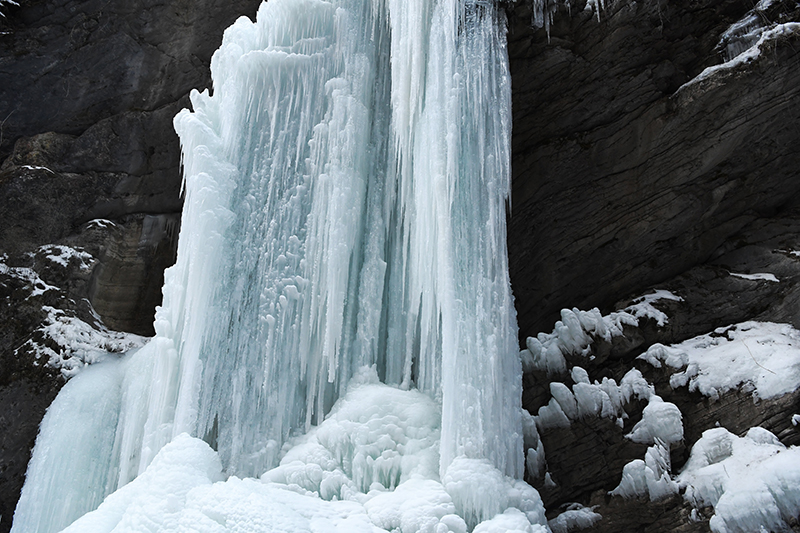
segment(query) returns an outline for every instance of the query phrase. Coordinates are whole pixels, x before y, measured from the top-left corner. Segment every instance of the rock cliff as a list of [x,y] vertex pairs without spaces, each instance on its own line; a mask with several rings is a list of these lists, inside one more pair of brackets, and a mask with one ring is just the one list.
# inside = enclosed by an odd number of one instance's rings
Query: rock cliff
[[[507,243],[522,340],[553,328],[562,308],[599,309],[604,314],[630,306],[633,298],[658,287],[682,298],[654,303],[668,320],[640,317],[612,338],[591,337],[582,354],[566,353],[568,368],[584,367],[590,380],[621,379],[635,367],[663,400],[677,406],[683,417],[683,440],[671,447],[672,472],[677,472],[704,431],[719,424],[739,436],[756,424],[770,430],[787,446],[800,442],[791,415],[800,411],[797,392],[755,403],[752,391],[736,387],[714,399],[669,383],[676,369],[658,368],[638,358],[656,344],[673,344],[747,319],[800,324],[800,179],[800,31],[795,28],[757,42],[774,25],[800,20],[800,7],[789,0],[753,4],[744,0],[645,0],[562,4],[519,1],[507,4],[513,99],[513,196]],[[8,530],[40,418],[70,371],[91,361],[97,346],[116,352],[138,345],[152,330],[153,309],[159,302],[164,268],[173,262],[181,208],[179,144],[170,122],[177,111],[188,104],[188,90],[209,86],[208,62],[224,31],[239,15],[254,16],[259,0],[109,3],[92,0],[21,0],[19,8],[5,4],[0,22],[0,334],[0,532]],[[707,531],[709,513],[697,515],[681,496],[652,501],[611,496],[627,463],[644,457],[648,446],[625,437],[642,418],[647,401],[634,399],[625,404],[622,425],[607,416],[582,416],[567,426],[539,428],[548,479],[529,471],[529,481],[540,489],[553,519],[570,505],[593,506],[603,518],[592,526],[598,531]],[[552,400],[552,383],[578,384],[567,371],[550,373],[528,365],[522,405],[534,416]],[[57,342],[67,328],[81,334],[84,344]],[[747,60],[725,62],[753,44]],[[751,274],[771,273],[777,281]]]
[[[565,348],[569,367],[585,368],[592,383],[614,378],[618,383],[629,370],[638,369],[662,399],[678,407],[683,417],[683,440],[671,448],[672,471],[678,472],[704,431],[719,425],[740,436],[756,425],[772,431],[785,446],[800,443],[800,432],[791,422],[800,405],[797,391],[764,401],[740,386],[713,399],[670,384],[671,368],[654,368],[637,357],[655,345],[677,343],[731,324],[753,319],[800,325],[798,298],[798,204],[800,157],[794,148],[800,132],[795,125],[800,114],[800,35],[794,30],[760,42],[759,24],[768,27],[799,19],[795,3],[758,4],[725,1],[655,2],[571,3],[569,14],[562,5],[546,5],[553,17],[548,27],[534,28],[535,6],[519,3],[510,8],[509,50],[513,85],[513,203],[508,236],[510,266],[522,339],[566,326],[562,308],[600,309],[604,314],[627,307],[635,297],[662,288],[681,300],[661,299],[656,305],[665,312],[663,324],[641,317],[611,342],[593,337],[580,355]],[[626,438],[641,419],[646,401],[627,404],[619,424],[601,416],[584,416],[559,427],[539,427],[548,478],[531,476],[530,481],[539,488],[552,518],[571,505],[590,506],[603,517],[592,526],[592,531],[707,531],[711,510],[693,516],[683,497],[626,499],[608,494],[620,483],[624,464],[644,458],[647,445]],[[525,375],[523,405],[534,416],[553,399],[552,382],[577,386],[566,370],[552,375],[531,367]],[[748,45],[756,45],[746,56],[733,57]]]

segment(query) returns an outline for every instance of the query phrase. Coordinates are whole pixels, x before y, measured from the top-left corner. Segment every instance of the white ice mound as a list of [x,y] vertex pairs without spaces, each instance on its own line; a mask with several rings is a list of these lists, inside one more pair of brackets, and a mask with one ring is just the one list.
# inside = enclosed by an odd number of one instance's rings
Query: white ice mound
[[795,390],[800,386],[800,331],[787,324],[749,321],[732,326],[717,329],[713,333],[699,336],[671,346],[653,345],[640,357],[659,369],[663,364],[682,370],[671,376],[670,383],[673,388],[688,385],[690,391],[698,391],[713,398],[724,392],[746,385],[753,386],[758,397],[764,399],[774,398]]
[[379,382],[374,369],[366,368],[359,371],[324,422],[305,435],[291,440],[283,447],[281,464],[256,479],[231,477],[223,483],[219,456],[205,442],[182,433],[161,450],[143,474],[106,498],[96,510],[83,516],[64,531],[88,533],[121,532],[235,532],[266,531],[328,533],[332,531],[347,533],[393,531],[403,533],[466,533],[477,524],[475,531],[519,531],[530,533],[544,532],[544,509],[537,491],[525,483],[506,476],[486,460],[457,457],[449,467],[443,483],[439,481],[440,405],[423,393],[398,389]]
[[[461,456],[455,459],[448,468],[442,482],[446,490],[452,497],[459,515],[463,517],[469,526],[494,518],[512,508],[522,511],[530,524],[546,524],[545,510],[539,494],[533,487],[523,481],[506,476],[485,459],[472,459]],[[488,532],[496,529],[487,529]]]
[[668,445],[674,444],[683,440],[682,414],[677,406],[669,402],[665,402],[658,396],[654,395],[650,397],[648,405],[644,408],[641,419],[634,427],[632,431],[627,437],[638,443],[649,444],[662,443]]
[[215,481],[222,479],[222,466],[216,453],[203,441],[181,434],[159,452],[145,472],[132,482],[107,497],[97,510],[85,515],[65,529],[64,533],[134,532],[139,533],[162,531],[178,531],[188,494],[193,488],[204,485],[210,485]]
[[364,369],[354,377],[345,396],[338,401],[324,422],[305,435],[290,443],[278,466],[264,474],[261,479],[265,481],[297,485],[308,491],[317,493],[323,499],[346,499],[357,493],[393,489],[414,475],[428,479],[438,477],[441,409],[430,397],[416,390],[405,391],[380,383],[374,370]]
[[685,498],[697,507],[712,506],[715,513],[710,522],[711,529],[716,533],[740,533],[758,531],[788,531],[787,521],[800,515],[800,448],[783,446],[773,434],[763,428],[753,427],[741,439],[721,427],[705,431],[701,439],[693,446],[689,460],[677,480],[680,486],[685,489]]

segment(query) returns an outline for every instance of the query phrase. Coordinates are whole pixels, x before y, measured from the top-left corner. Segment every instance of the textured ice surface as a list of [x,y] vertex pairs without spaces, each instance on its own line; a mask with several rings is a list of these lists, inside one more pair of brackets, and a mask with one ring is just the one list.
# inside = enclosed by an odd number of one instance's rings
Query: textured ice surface
[[723,392],[749,384],[755,388],[754,394],[761,398],[773,398],[794,390],[800,385],[800,333],[790,325],[750,321],[727,327],[719,328],[712,334],[702,335],[672,346],[653,345],[640,358],[659,368],[663,364],[681,370],[670,377],[671,387],[687,386],[707,396],[716,397]]
[[571,504],[560,514],[555,518],[548,521],[548,525],[551,529],[553,533],[563,533],[590,528],[603,517],[598,513],[594,512],[593,508],[586,507],[579,504]]
[[[286,493],[320,511],[319,520],[300,511],[267,506],[282,530],[348,529],[350,522],[372,528],[371,518],[386,526],[456,532],[515,508],[532,523],[546,523],[538,494],[520,481],[524,470],[520,366],[515,315],[508,277],[505,229],[509,184],[510,93],[504,20],[494,4],[485,1],[271,0],[260,6],[255,23],[241,17],[227,31],[211,65],[214,90],[190,94],[193,111],[184,110],[174,119],[183,150],[185,200],[176,265],[165,272],[164,301],[155,318],[156,338],[124,362],[121,384],[108,398],[119,405],[117,415],[85,437],[103,440],[111,453],[98,461],[108,469],[96,495],[111,493],[102,517],[125,508],[120,524],[154,524],[156,531],[183,527],[184,513],[203,514],[230,530],[247,530],[247,520],[263,520],[242,504]],[[192,454],[183,433],[205,441],[217,452],[226,476],[263,476],[190,489],[188,483],[209,483],[159,454],[169,442]],[[52,481],[28,478],[42,500],[62,501],[70,516],[92,507],[55,468]],[[185,484],[172,507],[150,515],[146,485],[162,482]],[[404,502],[428,486],[431,508]],[[20,509],[14,531],[26,531],[31,515]],[[376,504],[365,510],[368,499],[399,491],[382,499],[391,513]],[[343,500],[360,505],[352,516],[339,510]],[[265,495],[261,487],[275,484],[284,489]],[[344,395],[352,378],[359,393]],[[45,438],[36,449],[51,449]]]
[[[557,427],[569,427],[570,421],[589,417],[620,418],[626,416],[623,406],[633,399],[648,400],[652,403],[662,401],[655,395],[653,387],[646,381],[638,370],[632,369],[626,373],[618,386],[614,379],[604,377],[602,381],[591,383],[585,370],[576,366],[571,372],[574,383],[572,389],[560,382],[551,382],[550,389],[552,398],[548,404],[540,408],[534,419],[542,430]],[[643,420],[639,425],[640,429],[636,437],[652,443],[651,430],[659,437],[677,431],[674,426],[675,416],[670,416],[668,420],[661,422],[656,415],[656,406],[650,409],[654,415],[647,419],[648,423]],[[677,421],[680,428],[680,413],[677,412]],[[673,404],[663,404],[673,408],[678,410]],[[675,415],[668,407],[669,414]]]
[[579,355],[588,356],[590,352],[589,346],[594,338],[610,341],[614,337],[623,335],[623,325],[637,326],[641,318],[653,318],[659,326],[664,326],[668,320],[665,313],[655,308],[652,304],[659,300],[668,300],[681,301],[682,298],[666,290],[656,290],[652,293],[636,298],[630,306],[603,316],[597,308],[588,311],[561,309],[561,320],[556,322],[553,332],[548,334],[541,332],[535,337],[528,337],[526,341],[526,349],[519,354],[525,371],[541,370],[551,375],[565,374],[567,370],[565,355]]
[[712,506],[715,513],[710,522],[711,530],[717,533],[734,533],[764,530],[773,531],[789,530],[788,521],[797,517],[800,512],[800,449],[793,447],[786,449],[773,434],[762,428],[756,427],[750,429],[744,437],[737,437],[721,427],[705,431],[701,439],[693,446],[689,459],[677,480],[681,487],[685,490],[684,497],[695,506]]
[[[182,433],[162,449],[141,475],[106,498],[96,510],[85,514],[64,531],[71,532],[240,532],[261,531],[358,532],[399,531],[405,533],[465,533],[477,523],[476,531],[504,531],[503,526],[527,532],[545,531],[535,524],[544,524],[544,509],[536,491],[524,482],[507,477],[487,461],[456,457],[442,482],[438,481],[438,453],[441,420],[436,402],[417,390],[404,391],[378,382],[374,370],[364,369],[352,380],[346,395],[338,401],[322,425],[284,445],[280,465],[262,475],[260,480],[230,477],[225,482],[219,457],[205,442]],[[109,367],[102,364],[91,368],[92,373]]]
[[44,416],[32,458],[28,466],[26,480],[15,512],[14,531],[27,532],[42,532],[59,531],[84,513],[97,507],[106,495],[116,488],[116,467],[119,461],[114,456],[113,439],[103,438],[115,425],[119,410],[120,392],[125,371],[125,361],[110,357],[102,363],[88,366],[83,371],[66,383]]
[[679,486],[671,477],[671,467],[669,447],[662,443],[658,442],[646,451],[644,460],[635,460],[628,463],[624,466],[620,483],[610,494],[627,498],[644,497],[649,497],[653,502],[678,493]]

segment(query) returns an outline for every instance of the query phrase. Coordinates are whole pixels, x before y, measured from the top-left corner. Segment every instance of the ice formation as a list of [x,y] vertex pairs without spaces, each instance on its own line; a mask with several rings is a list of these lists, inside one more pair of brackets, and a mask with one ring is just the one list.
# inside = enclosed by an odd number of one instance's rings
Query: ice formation
[[674,388],[686,386],[714,399],[726,391],[747,386],[761,399],[775,398],[796,389],[800,379],[800,332],[787,324],[751,321],[717,329],[713,333],[699,336],[671,346],[655,344],[639,357],[659,369],[664,364],[677,370],[670,378],[670,385]]
[[556,322],[552,333],[540,333],[535,337],[528,337],[526,341],[527,349],[519,353],[525,372],[536,370],[544,371],[549,375],[557,375],[567,373],[567,363],[565,356],[576,355],[591,357],[591,343],[596,339],[610,340],[614,337],[622,336],[624,325],[637,326],[641,319],[654,319],[660,328],[668,322],[667,314],[654,307],[653,303],[660,300],[682,301],[681,297],[663,289],[658,289],[651,293],[638,297],[628,306],[621,310],[603,316],[597,308],[586,311],[576,309],[561,309],[561,320]]
[[594,512],[594,508],[585,507],[579,504],[569,504],[562,513],[552,520],[548,521],[548,525],[551,529],[553,533],[568,533],[572,531],[589,528],[603,518],[599,513]]
[[647,449],[644,460],[633,460],[624,466],[621,480],[619,484],[610,494],[630,498],[642,496],[648,497],[654,502],[678,493],[679,488],[677,484],[671,477],[671,464],[669,446],[661,442],[657,443]]
[[800,514],[800,447],[786,448],[771,432],[759,427],[749,429],[744,437],[737,437],[723,428],[716,428],[705,431],[693,447],[689,459],[676,481],[685,490],[684,497],[697,507],[711,506],[715,510],[709,524],[714,533],[741,533],[753,531],[784,531],[789,529],[789,522]]
[[[14,531],[58,531],[83,514],[70,530],[91,531],[232,531],[267,522],[280,531],[364,530],[453,531],[543,530],[546,519],[537,492],[519,480],[524,470],[520,364],[505,245],[505,207],[509,191],[510,92],[503,15],[490,1],[272,0],[261,5],[255,24],[243,17],[230,27],[212,61],[213,92],[191,93],[193,112],[184,109],[174,121],[182,143],[186,196],[176,265],[165,272],[164,303],[155,316],[155,339],[125,360],[102,363],[67,386],[48,412],[15,516]],[[56,458],[62,442],[94,453],[80,458],[65,477]],[[105,393],[97,416],[88,416],[98,392],[82,394],[96,381]],[[64,502],[56,514],[45,512],[53,501]]]

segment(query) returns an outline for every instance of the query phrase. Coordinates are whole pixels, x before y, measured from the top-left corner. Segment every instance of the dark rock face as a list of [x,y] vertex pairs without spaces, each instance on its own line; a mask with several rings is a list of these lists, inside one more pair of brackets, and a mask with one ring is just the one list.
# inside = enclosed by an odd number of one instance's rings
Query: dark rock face
[[[40,331],[49,318],[41,306],[48,306],[103,333],[104,327],[150,336],[155,305],[160,303],[164,269],[174,262],[181,205],[180,145],[172,127],[172,117],[188,103],[188,91],[210,87],[209,58],[221,41],[223,31],[240,15],[253,16],[260,0],[169,2],[118,2],[55,0],[20,0],[20,7],[3,4],[4,17],[0,17],[0,263],[0,398],[5,406],[0,422],[0,532],[9,530],[30,452],[43,413],[63,383],[58,371],[47,368],[40,352],[47,347],[66,357],[65,351]],[[61,265],[47,259],[43,246],[64,245],[83,255],[82,264]]]
[[[771,216],[800,191],[800,181],[795,179],[800,160],[796,147],[800,133],[794,124],[800,115],[800,76],[797,34],[772,44],[757,60],[682,87],[706,67],[722,61],[715,47],[723,31],[753,7],[749,2],[729,1],[609,3],[598,19],[580,3],[572,6],[573,16],[557,13],[549,42],[544,30],[531,31],[527,9],[519,8],[512,13],[509,40],[513,97],[513,206],[509,229],[510,266],[522,333],[547,329],[564,306],[609,308],[616,299],[672,277],[707,260],[728,238],[759,217]],[[796,6],[779,4],[771,14],[776,22],[796,15]]]
[[[773,432],[785,446],[800,445],[800,428],[792,424],[792,415],[800,411],[800,389],[769,400],[759,399],[747,386],[710,398],[682,387],[672,388],[668,380],[674,370],[654,368],[636,357],[655,343],[673,344],[727,325],[748,320],[787,322],[797,327],[800,256],[791,253],[800,249],[800,211],[787,208],[772,220],[761,219],[732,237],[714,253],[708,263],[689,270],[656,286],[681,297],[682,301],[658,300],[657,307],[668,315],[669,321],[661,327],[652,319],[641,319],[638,326],[625,326],[624,337],[617,337],[611,342],[596,338],[591,346],[592,358],[576,355],[567,357],[568,364],[585,367],[591,379],[613,378],[618,382],[629,369],[638,368],[662,399],[677,405],[683,416],[684,441],[671,449],[672,472],[677,473],[687,460],[689,451],[706,430],[720,426],[737,435],[744,435],[749,428],[758,426]],[[624,406],[628,417],[621,427],[608,418],[586,418],[572,422],[569,427],[549,429],[541,433],[548,469],[556,486],[546,487],[542,479],[530,480],[540,490],[547,509],[555,514],[561,506],[575,501],[591,507],[603,517],[590,531],[644,531],[651,532],[684,531],[708,531],[708,520],[713,513],[701,511],[695,520],[689,518],[690,509],[682,497],[655,502],[644,499],[628,500],[607,494],[620,482],[623,464],[635,459],[641,459],[647,446],[630,441],[625,436],[641,418],[644,403],[635,401]],[[524,378],[523,406],[533,415],[551,400],[549,385],[552,380],[573,385],[568,376],[548,376],[543,372],[528,372]],[[742,279],[731,274],[771,273],[780,281]],[[632,302],[620,301],[616,307],[623,308]]]
[[[715,399],[669,385],[669,372],[636,360],[650,345],[680,342],[723,326],[753,319],[800,325],[800,269],[797,197],[800,190],[797,120],[800,116],[800,35],[795,33],[768,43],[757,58],[687,84],[707,67],[726,61],[722,32],[752,9],[750,2],[702,1],[607,3],[599,18],[581,2],[571,6],[572,14],[557,12],[548,37],[544,29],[531,29],[529,4],[518,3],[509,9],[514,126],[512,141],[513,191],[508,240],[510,267],[522,338],[551,330],[561,308],[615,310],[630,304],[630,297],[652,287],[669,290],[684,300],[658,302],[670,319],[662,328],[653,320],[642,320],[611,342],[594,339],[591,359],[567,356],[567,364],[584,366],[592,380],[620,377],[637,367],[664,400],[675,404],[683,414],[684,441],[671,449],[672,471],[678,473],[703,431],[719,425],[740,436],[755,425],[771,430],[786,446],[798,444],[800,433],[790,420],[800,407],[798,392],[761,402],[746,390],[732,390]],[[622,428],[609,419],[589,418],[540,432],[553,485],[545,484],[543,478],[530,480],[540,491],[551,518],[572,501],[593,507],[603,518],[590,531],[708,531],[708,509],[690,517],[691,507],[679,496],[660,501],[628,500],[607,494],[620,482],[622,465],[644,455],[644,446],[624,438],[642,415],[643,403],[631,402]],[[524,376],[523,406],[533,415],[551,400],[550,380],[573,384],[568,376],[552,377],[537,371]],[[775,3],[763,17],[777,23],[800,19],[796,4]],[[744,279],[730,274],[772,273],[780,282]]]

